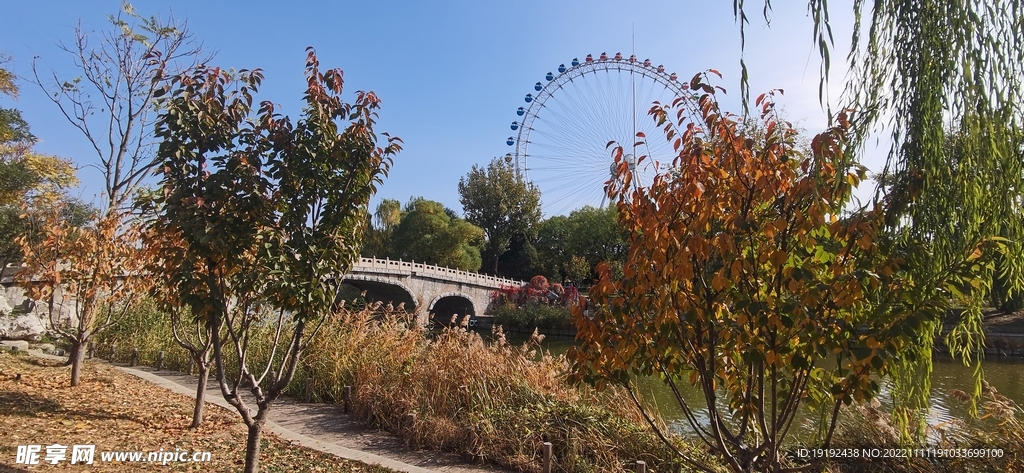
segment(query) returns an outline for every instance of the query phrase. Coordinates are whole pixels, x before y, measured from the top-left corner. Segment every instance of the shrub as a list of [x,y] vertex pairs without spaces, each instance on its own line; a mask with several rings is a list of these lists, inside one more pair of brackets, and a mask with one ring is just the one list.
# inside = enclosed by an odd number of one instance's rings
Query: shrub
[[491,295],[492,303],[498,305],[509,303],[518,305],[529,304],[544,304],[565,306],[578,300],[579,292],[574,286],[564,287],[559,283],[550,284],[544,276],[534,276],[525,286],[503,286]]
[[535,328],[546,329],[569,329],[573,327],[570,317],[570,312],[566,307],[559,305],[553,305],[529,303],[519,306],[509,303],[504,303],[492,309],[495,316],[495,323],[504,326],[531,330]]

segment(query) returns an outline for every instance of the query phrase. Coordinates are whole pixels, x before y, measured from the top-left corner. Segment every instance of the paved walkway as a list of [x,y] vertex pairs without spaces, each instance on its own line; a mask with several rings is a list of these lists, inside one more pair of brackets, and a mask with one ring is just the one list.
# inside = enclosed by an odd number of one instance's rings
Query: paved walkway
[[[401,440],[384,431],[368,429],[336,405],[316,403],[301,403],[285,398],[276,402],[271,409],[265,429],[296,444],[344,458],[371,464],[377,464],[394,470],[412,473],[479,473],[504,471],[497,468],[467,463],[455,454],[426,450],[417,451],[406,447]],[[114,364],[118,369],[171,391],[194,399],[197,384],[196,377],[170,371],[157,371],[149,367],[128,367]],[[223,399],[216,381],[211,379],[205,397],[207,404],[213,403],[230,411],[232,416],[237,416],[235,409]],[[34,350],[28,350],[32,355],[46,358],[66,360],[66,357],[57,357]]]

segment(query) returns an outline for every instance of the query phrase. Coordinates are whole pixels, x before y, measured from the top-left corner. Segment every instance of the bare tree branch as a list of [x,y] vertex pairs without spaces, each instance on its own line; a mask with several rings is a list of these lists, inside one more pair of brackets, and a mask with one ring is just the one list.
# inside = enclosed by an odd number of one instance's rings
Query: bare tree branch
[[80,24],[76,27],[74,41],[69,45],[61,43],[60,48],[73,57],[73,62],[81,76],[63,79],[56,71],[51,71],[47,81],[40,72],[38,56],[33,62],[34,83],[42,89],[70,123],[78,129],[91,144],[96,160],[90,167],[94,167],[104,174],[104,212],[124,210],[138,187],[154,168],[154,125],[159,105],[158,96],[167,79],[210,59],[188,30],[185,22],[179,22],[172,16],[165,20],[158,17],[141,17],[127,3],[123,11],[109,18],[112,28],[105,32],[86,31]]

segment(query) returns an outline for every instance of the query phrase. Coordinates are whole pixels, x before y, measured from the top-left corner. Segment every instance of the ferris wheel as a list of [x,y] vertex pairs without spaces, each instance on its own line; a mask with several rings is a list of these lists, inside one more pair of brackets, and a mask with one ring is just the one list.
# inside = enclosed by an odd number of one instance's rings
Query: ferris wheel
[[666,106],[676,98],[688,94],[688,84],[680,83],[675,73],[667,73],[663,65],[653,65],[650,59],[638,60],[635,55],[625,57],[620,53],[610,56],[603,52],[596,58],[588,54],[584,60],[574,58],[568,66],[560,64],[556,72],[547,72],[544,82],[536,82],[533,91],[525,96],[526,106],[517,109],[518,119],[510,125],[517,135],[508,137],[506,144],[514,147],[513,155],[518,171],[540,188],[544,215],[548,216],[565,214],[584,206],[602,206],[608,203],[604,185],[615,177],[611,148],[606,145],[613,140],[621,147],[633,174],[631,187],[650,184],[656,172],[664,171],[674,156],[671,144],[648,113],[655,100]]

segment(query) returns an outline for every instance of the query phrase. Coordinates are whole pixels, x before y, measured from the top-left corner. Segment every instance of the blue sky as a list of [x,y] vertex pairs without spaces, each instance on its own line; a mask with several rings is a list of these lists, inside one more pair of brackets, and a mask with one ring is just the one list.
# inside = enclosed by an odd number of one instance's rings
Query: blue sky
[[[213,63],[222,67],[262,68],[267,76],[259,98],[279,103],[287,115],[299,115],[303,84],[304,48],[315,46],[322,66],[344,68],[348,94],[361,89],[375,91],[383,101],[378,129],[401,137],[406,143],[378,197],[405,200],[419,194],[461,211],[456,184],[473,166],[512,151],[505,143],[525,94],[560,64],[591,54],[624,52],[646,57],[687,79],[697,72],[714,67],[726,76],[721,83],[730,93],[722,100],[728,110],[739,112],[739,32],[732,13],[732,2],[657,1],[635,2],[591,1],[312,2],[298,1],[211,2],[186,0],[174,2],[140,1],[132,3],[141,15],[172,15],[188,22],[189,30],[216,56]],[[804,2],[776,2],[770,29],[760,17],[760,2],[751,3],[746,51],[752,94],[780,87],[787,92],[779,101],[789,119],[813,133],[823,129],[827,120],[817,98],[820,62]],[[44,1],[7,4],[0,22],[0,51],[14,57],[6,66],[20,76],[30,76],[33,56],[63,77],[77,76],[70,57],[55,46],[59,41],[70,42],[77,22],[90,31],[108,29],[107,16],[120,10],[118,0]],[[86,142],[36,86],[22,80],[20,99],[0,98],[1,106],[19,108],[39,139],[38,151],[73,158],[80,166],[95,161]],[[852,14],[846,5],[832,12],[837,43],[833,58],[833,99],[841,89]],[[91,199],[102,190],[94,171],[82,170],[82,198]]]

